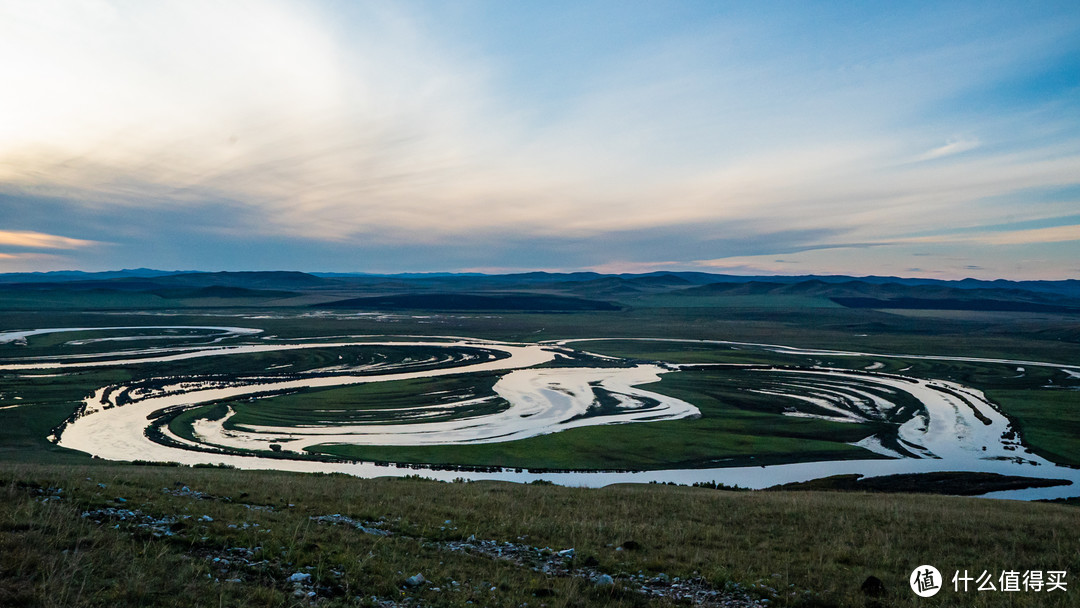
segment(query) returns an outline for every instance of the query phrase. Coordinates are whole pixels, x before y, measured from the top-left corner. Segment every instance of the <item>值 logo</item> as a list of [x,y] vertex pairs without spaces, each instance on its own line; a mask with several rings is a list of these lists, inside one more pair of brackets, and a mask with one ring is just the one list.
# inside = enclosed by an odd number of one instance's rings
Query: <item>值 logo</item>
[[910,585],[914,593],[921,597],[930,597],[938,593],[941,589],[943,581],[941,574],[935,567],[928,565],[922,565],[915,569],[912,573],[909,580]]

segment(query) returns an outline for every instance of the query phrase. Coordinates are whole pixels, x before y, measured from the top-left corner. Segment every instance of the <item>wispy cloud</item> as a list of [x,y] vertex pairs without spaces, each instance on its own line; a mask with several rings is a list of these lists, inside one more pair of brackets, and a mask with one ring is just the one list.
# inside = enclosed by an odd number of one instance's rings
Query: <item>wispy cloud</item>
[[969,242],[993,245],[1019,245],[1070,242],[1080,242],[1080,225],[1069,225],[1034,229],[955,235],[946,235],[913,240],[917,241],[921,240],[941,242]]
[[931,160],[954,155],[969,151],[977,148],[982,144],[976,139],[956,139],[950,141],[945,144],[928,151],[918,157],[919,161]]
[[11,247],[37,249],[76,249],[98,244],[92,241],[30,231],[16,231],[0,230],[0,247]]

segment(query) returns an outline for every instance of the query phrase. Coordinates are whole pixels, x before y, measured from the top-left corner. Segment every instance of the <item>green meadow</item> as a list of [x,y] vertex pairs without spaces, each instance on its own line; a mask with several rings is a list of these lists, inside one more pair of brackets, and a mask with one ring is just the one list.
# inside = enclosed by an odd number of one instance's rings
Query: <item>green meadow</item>
[[746,381],[728,372],[692,371],[667,374],[661,382],[642,387],[691,402],[703,412],[699,419],[578,428],[517,441],[460,446],[415,447],[326,445],[313,447],[311,451],[358,460],[516,467],[539,469],[652,469],[727,466],[876,457],[861,448],[847,445],[879,430],[872,424],[851,424],[785,416],[777,408],[776,398],[749,392]]

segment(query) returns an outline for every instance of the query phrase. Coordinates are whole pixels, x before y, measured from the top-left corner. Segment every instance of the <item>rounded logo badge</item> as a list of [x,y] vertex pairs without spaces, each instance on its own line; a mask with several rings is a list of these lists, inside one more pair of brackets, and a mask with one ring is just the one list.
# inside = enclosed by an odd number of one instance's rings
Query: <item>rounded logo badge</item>
[[935,595],[941,590],[943,582],[941,574],[935,567],[928,565],[923,565],[916,568],[911,574],[909,579],[909,583],[913,592],[920,597],[930,597]]

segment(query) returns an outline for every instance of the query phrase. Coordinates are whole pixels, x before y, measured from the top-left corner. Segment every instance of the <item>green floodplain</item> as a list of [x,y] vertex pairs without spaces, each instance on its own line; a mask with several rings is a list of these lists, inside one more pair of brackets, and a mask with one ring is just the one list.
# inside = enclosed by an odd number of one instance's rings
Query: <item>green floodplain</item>
[[[1073,504],[1028,503],[948,496],[1007,482],[971,475],[864,485],[845,478],[768,491],[642,485],[587,489],[488,482],[459,483],[112,463],[58,447],[45,438],[96,388],[169,376],[216,375],[227,381],[255,372],[302,373],[339,365],[415,363],[433,355],[418,347],[353,347],[278,351],[81,370],[70,375],[41,377],[48,372],[0,372],[0,606],[374,605],[625,606],[768,600],[767,606],[1073,606],[1080,587],[1064,593],[945,592],[924,601],[909,591],[906,578],[917,565],[933,563],[948,577],[955,571],[1080,570],[1080,513]],[[593,338],[706,339],[888,354],[982,357],[1076,364],[1080,359],[1080,316],[1070,312],[844,307],[827,297],[701,293],[684,296],[655,290],[608,296],[545,287],[545,297],[582,297],[614,303],[617,310],[446,310],[359,311],[318,305],[322,292],[169,292],[169,308],[145,294],[41,292],[53,308],[41,311],[26,292],[4,302],[0,331],[54,327],[201,325],[251,327],[276,341],[345,340],[344,336],[457,336],[521,342]],[[1080,466],[1080,379],[1058,368],[903,358],[792,355],[758,347],[627,340],[573,342],[573,348],[629,361],[701,364],[700,368],[665,374],[647,390],[686,400],[701,409],[701,418],[580,428],[518,441],[464,446],[318,446],[308,457],[482,466],[573,469],[651,469],[869,458],[875,455],[849,443],[889,427],[889,421],[853,424],[784,415],[785,402],[748,389],[769,389],[768,373],[751,382],[725,365],[824,366],[954,381],[981,390],[1010,420],[1033,452],[1060,465]],[[384,410],[432,407],[470,396],[476,404],[439,415],[462,418],[506,407],[491,390],[498,375],[478,373],[303,391],[190,409],[167,422],[174,434],[190,437],[194,420],[220,418],[226,406],[236,411],[229,424],[290,425],[310,423],[403,422]],[[171,347],[202,338],[196,335],[120,342],[94,339],[140,336],[132,330],[33,335],[22,345],[0,343],[0,359],[79,354],[88,358],[121,348]],[[485,550],[488,542],[508,544],[505,558]],[[881,580],[882,589],[862,589],[871,575]],[[413,586],[407,579],[420,572],[427,581]]]

